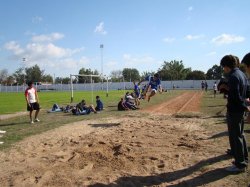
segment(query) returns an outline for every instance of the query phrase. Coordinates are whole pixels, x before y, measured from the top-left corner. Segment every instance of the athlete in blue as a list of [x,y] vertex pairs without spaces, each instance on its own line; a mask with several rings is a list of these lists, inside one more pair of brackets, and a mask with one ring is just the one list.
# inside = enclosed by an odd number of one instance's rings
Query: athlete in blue
[[134,87],[135,101],[136,105],[139,106],[140,104],[140,103],[139,99],[141,94],[140,93],[140,86],[139,86],[142,81],[141,81],[136,84],[134,80],[133,83],[134,83]]
[[146,92],[147,94],[147,92],[150,88],[150,92],[151,92],[149,96],[148,97],[148,102],[150,101],[151,97],[155,95],[157,93],[158,87],[160,92],[162,91],[161,84],[161,82],[159,78],[159,74],[157,73],[155,74],[154,75],[154,76],[150,78],[149,85]]

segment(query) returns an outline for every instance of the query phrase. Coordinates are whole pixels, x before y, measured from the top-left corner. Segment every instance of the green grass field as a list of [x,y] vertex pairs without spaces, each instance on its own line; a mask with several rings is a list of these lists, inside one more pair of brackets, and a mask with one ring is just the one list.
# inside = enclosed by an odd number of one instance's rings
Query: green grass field
[[[0,101],[1,105],[0,110],[0,115],[3,114],[16,113],[14,112],[26,111],[26,103],[24,95],[24,93],[0,93]],[[71,92],[38,92],[38,94],[40,102],[42,109],[46,109],[46,110],[50,109],[53,105],[55,103],[59,104],[59,106],[65,106],[70,103],[71,97]],[[98,95],[100,96],[104,103],[115,104],[120,97],[124,95],[124,91],[110,91],[109,93],[109,97],[106,97],[106,92],[103,91],[93,92],[94,103],[92,104],[95,104],[95,96]],[[92,100],[92,93],[89,91],[76,91],[78,92],[74,92],[74,99],[73,103],[77,103],[84,99],[88,102],[87,103],[91,104]]]

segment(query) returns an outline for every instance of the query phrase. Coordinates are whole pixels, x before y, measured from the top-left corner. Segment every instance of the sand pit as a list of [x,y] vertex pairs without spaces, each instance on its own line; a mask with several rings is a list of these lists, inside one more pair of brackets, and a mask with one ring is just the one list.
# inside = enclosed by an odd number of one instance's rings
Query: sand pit
[[[236,186],[238,181],[233,181],[227,178],[228,174],[223,169],[230,164],[230,159],[223,153],[227,147],[227,139],[222,137],[218,148],[218,142],[211,138],[214,132],[206,130],[205,124],[213,123],[211,120],[194,118],[177,118],[168,115],[154,114],[157,110],[151,113],[131,112],[124,113],[124,117],[118,119],[114,117],[107,118],[99,120],[89,120],[70,124],[42,134],[30,137],[17,144],[10,150],[6,152],[0,152],[0,162],[1,164],[0,175],[1,186],[137,186],[199,186],[203,185],[210,186]],[[200,98],[200,94],[196,94],[193,99]],[[185,111],[185,108],[175,110],[178,112]],[[166,104],[169,109],[170,104]]]

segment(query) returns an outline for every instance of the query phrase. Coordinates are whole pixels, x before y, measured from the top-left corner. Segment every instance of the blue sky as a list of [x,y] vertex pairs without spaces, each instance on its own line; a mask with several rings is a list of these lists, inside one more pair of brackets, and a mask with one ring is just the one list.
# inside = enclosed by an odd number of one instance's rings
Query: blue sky
[[[141,74],[144,71],[157,71],[165,61],[182,60],[186,68],[190,67],[194,70],[201,70],[205,72],[215,64],[219,64],[221,58],[226,54],[233,54],[242,59],[244,55],[250,51],[250,18],[249,14],[250,0],[244,0],[127,0],[24,0],[0,0],[0,69],[7,69],[10,74],[20,67],[28,67],[38,64],[48,74],[65,77],[71,74],[77,74],[82,67],[96,69],[101,73],[101,65],[103,61],[103,73],[108,75],[113,70],[121,70],[125,68],[137,68]],[[105,45],[101,53],[100,44]]]

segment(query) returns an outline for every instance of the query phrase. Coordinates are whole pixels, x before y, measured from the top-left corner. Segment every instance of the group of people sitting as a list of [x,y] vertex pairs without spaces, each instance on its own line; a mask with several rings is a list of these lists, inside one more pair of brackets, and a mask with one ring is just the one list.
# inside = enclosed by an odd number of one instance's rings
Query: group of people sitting
[[122,97],[118,104],[118,111],[131,110],[135,110],[139,109],[139,99],[136,97],[134,92],[130,93],[128,92],[127,91],[123,99],[123,97]]
[[96,107],[95,107],[92,105],[87,105],[86,101],[84,99],[80,102],[74,106],[68,105],[65,107],[59,107],[58,104],[54,104],[52,107],[52,109],[47,112],[64,112],[66,113],[71,112],[75,115],[84,115],[92,113],[90,112],[97,113],[103,110],[104,108],[103,102],[101,101],[100,96],[96,96]]

